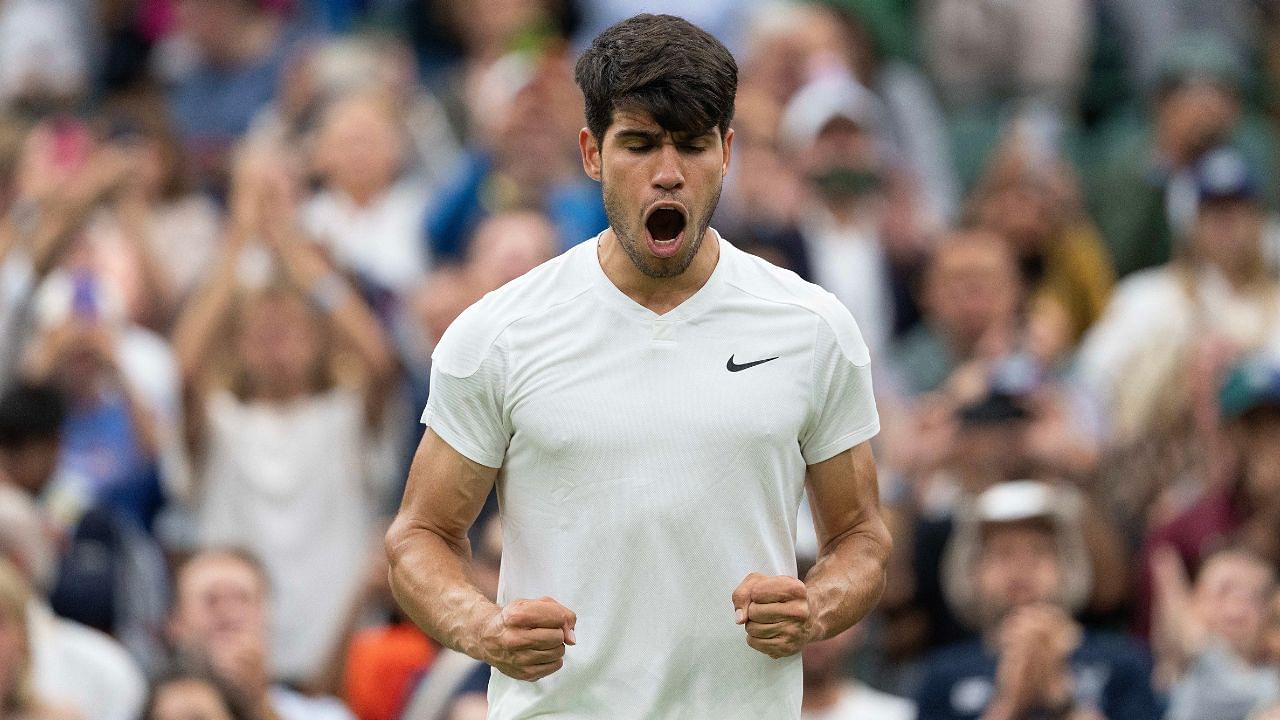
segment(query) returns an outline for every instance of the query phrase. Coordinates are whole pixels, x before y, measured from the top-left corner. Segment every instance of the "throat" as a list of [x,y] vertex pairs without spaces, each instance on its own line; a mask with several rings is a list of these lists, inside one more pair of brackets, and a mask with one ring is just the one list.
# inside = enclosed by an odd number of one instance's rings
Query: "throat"
[[678,307],[698,292],[707,283],[719,260],[720,252],[718,239],[714,232],[707,229],[705,239],[686,271],[677,276],[662,278],[650,277],[639,270],[621,246],[614,230],[610,228],[602,235],[597,247],[598,262],[609,281],[620,291],[637,304],[659,315],[664,315]]

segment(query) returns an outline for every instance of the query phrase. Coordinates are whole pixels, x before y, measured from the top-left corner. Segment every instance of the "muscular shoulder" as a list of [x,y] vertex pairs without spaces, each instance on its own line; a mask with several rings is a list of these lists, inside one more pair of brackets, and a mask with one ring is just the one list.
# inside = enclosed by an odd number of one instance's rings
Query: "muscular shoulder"
[[761,302],[793,308],[797,312],[806,313],[818,319],[823,333],[834,339],[843,353],[854,365],[863,366],[869,363],[869,352],[858,326],[849,310],[831,293],[817,285],[806,281],[793,272],[776,266],[763,259],[723,243],[724,252],[731,254],[733,270],[725,281],[735,289]]
[[589,252],[594,245],[588,241],[537,267],[524,275],[489,293],[464,311],[448,328],[432,353],[433,364],[440,370],[456,377],[468,377],[476,371],[507,328],[519,321],[548,311],[580,296],[590,289],[590,276],[583,271],[582,253]]

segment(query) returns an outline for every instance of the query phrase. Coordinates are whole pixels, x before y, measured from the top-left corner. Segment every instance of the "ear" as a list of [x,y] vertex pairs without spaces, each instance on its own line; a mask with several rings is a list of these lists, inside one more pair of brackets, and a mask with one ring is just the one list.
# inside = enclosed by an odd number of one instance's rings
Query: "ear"
[[734,130],[728,127],[722,141],[723,154],[722,177],[727,175],[730,165],[734,135]]
[[590,178],[598,182],[601,180],[601,151],[599,143],[589,129],[584,127],[580,130],[579,139],[579,144],[584,171]]

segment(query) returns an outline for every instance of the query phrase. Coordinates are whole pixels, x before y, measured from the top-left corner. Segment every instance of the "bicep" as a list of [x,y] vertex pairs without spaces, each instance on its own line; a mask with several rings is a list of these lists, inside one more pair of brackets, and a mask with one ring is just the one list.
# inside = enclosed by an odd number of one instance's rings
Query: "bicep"
[[878,486],[875,462],[869,442],[865,441],[824,461],[807,466],[806,483],[820,547],[825,553],[828,544],[850,532],[871,526],[878,532],[885,527],[880,515]]
[[444,538],[461,543],[465,542],[467,532],[479,514],[495,482],[498,469],[486,466],[471,460],[455,449],[428,426],[413,460],[397,524],[407,523],[414,527],[430,530]]

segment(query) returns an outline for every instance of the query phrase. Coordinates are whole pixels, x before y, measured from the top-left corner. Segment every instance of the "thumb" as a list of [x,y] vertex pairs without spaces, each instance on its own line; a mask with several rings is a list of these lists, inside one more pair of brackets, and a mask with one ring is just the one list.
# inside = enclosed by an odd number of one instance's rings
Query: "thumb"
[[576,615],[571,611],[567,611],[567,617],[563,626],[564,630],[565,643],[568,645],[576,645],[576,637],[575,633],[576,621]]
[[747,618],[747,612],[751,599],[751,593],[752,587],[760,576],[754,572],[747,575],[732,593],[732,601],[735,608],[735,624],[742,624],[746,622]]
[[562,625],[564,636],[564,640],[567,645],[576,645],[576,639],[575,630],[577,617],[574,612],[556,601],[552,600],[563,609],[564,620]]

